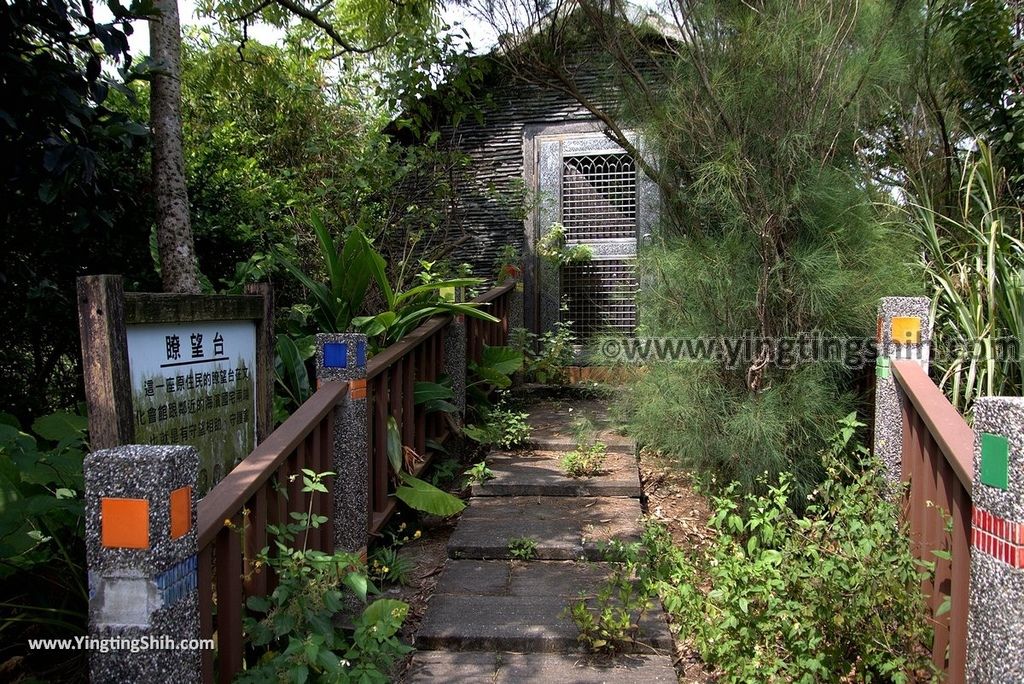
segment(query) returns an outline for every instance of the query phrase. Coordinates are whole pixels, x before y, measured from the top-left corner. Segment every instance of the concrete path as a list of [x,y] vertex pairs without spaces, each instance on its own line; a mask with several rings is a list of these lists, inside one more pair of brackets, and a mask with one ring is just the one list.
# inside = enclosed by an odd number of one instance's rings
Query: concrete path
[[[471,500],[448,544],[448,559],[417,634],[415,646],[418,650],[406,681],[420,684],[428,682],[523,682],[594,683],[677,682],[670,655],[672,642],[660,605],[649,611],[641,623],[641,647],[610,660],[587,656],[577,639],[578,630],[565,613],[566,606],[583,596],[593,596],[612,570],[599,551],[599,543],[614,538],[629,542],[640,537],[640,483],[632,444],[609,429],[601,402],[545,402],[531,408],[532,448],[521,452],[494,451],[487,460],[496,477],[483,485],[473,487]],[[572,425],[582,412],[593,422],[600,440],[610,446],[605,471],[597,477],[577,479],[566,477],[558,462],[564,452],[575,447]],[[509,541],[526,537],[536,541],[536,556],[528,561],[510,559]]]

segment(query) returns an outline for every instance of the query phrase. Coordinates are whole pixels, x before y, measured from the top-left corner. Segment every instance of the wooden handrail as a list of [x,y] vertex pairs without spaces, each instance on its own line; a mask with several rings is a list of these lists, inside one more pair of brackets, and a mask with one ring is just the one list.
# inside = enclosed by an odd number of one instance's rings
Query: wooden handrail
[[488,303],[498,298],[515,287],[517,280],[510,280],[503,285],[499,285],[484,293],[471,301],[471,303]]
[[959,412],[951,405],[942,392],[914,360],[893,360],[891,365],[895,378],[913,404],[963,486],[971,494],[973,487],[973,463],[974,433]]
[[452,319],[451,315],[433,316],[400,340],[380,351],[367,361],[367,379],[372,379],[409,353],[413,348],[449,323]]
[[226,475],[210,493],[199,502],[197,514],[198,545],[200,550],[212,543],[224,525],[224,521],[236,515],[238,511],[267,481],[287,458],[322,420],[324,416],[338,404],[348,389],[348,383],[343,381],[326,382],[261,444]]
[[[372,379],[406,355],[416,346],[453,320],[451,315],[441,315],[429,318],[410,333],[397,342],[380,351],[367,361],[367,379]],[[516,281],[511,280],[505,284],[495,287],[472,300],[472,304],[484,304],[493,302],[507,292],[514,288]]]

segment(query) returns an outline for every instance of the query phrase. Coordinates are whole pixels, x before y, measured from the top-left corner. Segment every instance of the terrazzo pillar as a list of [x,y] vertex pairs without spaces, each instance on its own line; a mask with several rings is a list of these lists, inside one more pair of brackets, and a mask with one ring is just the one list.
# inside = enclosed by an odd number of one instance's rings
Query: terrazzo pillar
[[929,367],[931,328],[929,299],[924,297],[887,297],[880,300],[876,340],[877,346],[874,435],[873,452],[885,468],[889,481],[894,484],[900,483],[902,466],[903,418],[902,413],[903,393],[892,374],[891,360],[916,360],[927,373]]
[[170,681],[189,682],[201,680],[201,654],[196,641],[200,636],[197,582],[196,482],[199,470],[198,452],[190,446],[146,446],[121,446],[92,453],[84,459],[86,542],[89,588],[89,638],[97,640],[90,645],[90,678],[92,682]]
[[1024,397],[992,397],[978,399],[974,405],[974,475],[972,495],[973,505],[967,663],[968,681],[989,684],[1018,683],[1024,681]]
[[316,336],[316,372],[317,384],[332,381],[349,381],[349,390],[335,410],[334,431],[333,467],[335,474],[333,488],[333,523],[335,551],[358,552],[365,548],[370,523],[369,516],[369,432],[366,369],[367,338],[363,333],[321,333]]
[[469,361],[467,354],[467,338],[465,318],[462,313],[454,317],[452,321],[445,329],[443,372],[451,381],[453,396],[451,403],[457,407],[460,422],[465,418],[466,405],[467,365]]
[[509,332],[516,329],[524,327],[524,284],[522,280],[517,280],[513,290],[510,296],[510,301],[508,313],[508,328]]
[[[525,320],[524,284],[522,280],[517,280],[514,288],[510,295],[508,314],[507,331],[508,335],[506,344],[512,347],[513,339],[513,331],[524,328]],[[524,373],[522,368],[512,375],[513,387],[517,388],[522,386],[524,379]]]

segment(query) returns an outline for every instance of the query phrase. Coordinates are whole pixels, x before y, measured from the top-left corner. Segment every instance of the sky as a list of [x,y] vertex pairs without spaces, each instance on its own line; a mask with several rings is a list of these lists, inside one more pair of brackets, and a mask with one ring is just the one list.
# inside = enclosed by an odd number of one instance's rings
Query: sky
[[[458,24],[465,27],[470,36],[470,40],[477,52],[485,52],[496,43],[496,37],[492,29],[483,22],[469,15],[460,7],[445,7],[441,15],[446,22],[453,25]],[[128,38],[133,57],[149,53],[149,30],[148,21],[133,21],[134,33]],[[248,26],[248,34],[251,39],[267,44],[277,43],[284,34],[278,28],[261,24]],[[183,27],[189,25],[212,25],[214,20],[196,17],[195,0],[179,0],[178,4],[181,23]],[[96,21],[108,21],[112,16],[104,3],[98,3],[95,8]]]

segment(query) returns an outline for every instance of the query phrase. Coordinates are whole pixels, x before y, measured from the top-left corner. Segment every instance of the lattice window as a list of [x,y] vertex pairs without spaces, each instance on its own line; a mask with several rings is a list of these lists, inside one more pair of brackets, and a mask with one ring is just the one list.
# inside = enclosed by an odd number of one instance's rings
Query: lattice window
[[603,334],[632,335],[636,325],[636,312],[635,297],[637,286],[635,263],[632,259],[595,259],[589,262],[566,266],[562,271],[562,292],[569,309],[562,316],[571,322],[579,343],[586,344],[593,336]]
[[623,153],[573,156],[564,158],[562,178],[562,221],[568,242],[586,242],[594,240],[635,237],[636,223],[636,174],[634,162],[630,155]]

